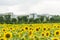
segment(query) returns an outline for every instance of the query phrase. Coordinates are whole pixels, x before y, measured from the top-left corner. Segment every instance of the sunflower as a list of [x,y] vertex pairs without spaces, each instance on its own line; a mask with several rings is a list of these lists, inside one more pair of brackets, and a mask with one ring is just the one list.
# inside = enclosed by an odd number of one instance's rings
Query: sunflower
[[33,24],[29,26],[29,30],[33,30],[35,27]]
[[45,34],[46,37],[49,37],[50,36],[50,32],[48,31],[46,31]]
[[25,28],[21,28],[21,30],[20,28],[21,32],[26,31]]
[[28,28],[30,27],[26,26],[24,27],[26,31],[30,29]]
[[43,29],[44,31],[49,30],[52,28],[51,25],[52,24],[43,24]]
[[60,26],[57,24],[53,24],[53,27],[56,28],[60,28]]
[[58,25],[57,28],[60,28],[60,25]]
[[6,32],[8,29],[9,28],[2,28],[2,32]]
[[60,30],[56,30],[54,33],[54,36],[60,36]]
[[40,29],[40,27],[36,27],[34,28],[35,30],[33,31],[39,31]]
[[49,26],[48,28],[49,32],[51,29]]
[[42,31],[47,31],[48,30],[47,27],[42,27]]
[[14,31],[16,29],[13,27],[9,27],[9,30]]
[[10,32],[6,32],[5,34],[4,32],[4,37],[7,38],[12,38],[12,33]]
[[49,31],[53,28],[52,25],[50,25],[47,27],[47,31],[48,29]]
[[33,27],[29,27],[29,28],[28,32],[32,31],[34,33],[35,32],[35,28]]
[[43,37],[45,37],[45,32],[42,32],[41,35]]
[[30,28],[28,29],[33,31],[34,29],[33,28],[35,27],[28,27]]
[[28,33],[28,35],[30,38],[33,37],[33,31],[30,30]]
[[2,37],[1,39],[0,37],[0,40],[7,40],[7,39]]
[[36,40],[40,40],[39,36],[35,35],[34,34],[34,39]]
[[58,37],[54,37],[54,38],[51,39],[53,40],[59,40],[59,38]]

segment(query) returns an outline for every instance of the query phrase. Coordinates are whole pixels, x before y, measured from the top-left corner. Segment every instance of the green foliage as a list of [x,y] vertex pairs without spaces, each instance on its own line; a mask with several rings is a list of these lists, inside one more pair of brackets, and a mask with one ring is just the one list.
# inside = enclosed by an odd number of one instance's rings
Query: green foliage
[[18,20],[18,24],[21,24],[22,23],[22,19],[19,15],[17,18]]
[[51,18],[50,17],[50,22],[55,22],[53,23],[57,22],[60,22],[60,16],[55,16]]
[[41,22],[40,18],[36,18],[34,21],[34,23],[40,23]]
[[22,19],[23,23],[27,23],[28,21],[28,20],[27,16],[22,16]]
[[4,19],[5,23],[9,24],[11,21],[11,15],[4,15]]
[[42,23],[44,19],[44,16],[41,16],[40,19]]
[[17,19],[16,18],[12,18],[11,21],[12,24],[16,24],[17,23]]
[[0,23],[4,23],[4,19],[3,16],[0,16]]
[[29,23],[33,23],[34,21],[33,17],[32,19],[31,17],[28,22]]
[[[56,15],[52,16],[49,20],[49,17],[43,16],[38,17],[40,18],[35,18],[34,20],[34,16],[35,17],[33,13],[32,16],[33,14],[33,18],[28,18],[28,16],[19,16],[16,18],[11,18],[11,15],[3,15],[5,16],[1,15],[0,16],[0,23],[4,24],[2,23],[11,24],[17,24],[15,23],[19,24],[23,24],[21,23],[26,24],[30,23],[28,24],[33,23],[60,23],[60,16],[58,15]],[[44,21],[44,19],[45,19],[45,20]]]

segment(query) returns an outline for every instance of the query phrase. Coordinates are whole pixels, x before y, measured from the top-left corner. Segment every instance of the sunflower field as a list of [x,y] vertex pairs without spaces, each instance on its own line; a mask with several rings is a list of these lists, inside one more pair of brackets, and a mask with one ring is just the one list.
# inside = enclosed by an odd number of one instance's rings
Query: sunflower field
[[40,24],[0,24],[0,40],[60,40],[60,23],[42,23]]

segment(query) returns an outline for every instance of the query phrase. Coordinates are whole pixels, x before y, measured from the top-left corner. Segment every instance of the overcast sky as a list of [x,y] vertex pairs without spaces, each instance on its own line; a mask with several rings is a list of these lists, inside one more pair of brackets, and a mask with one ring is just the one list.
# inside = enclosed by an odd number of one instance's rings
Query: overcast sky
[[23,15],[32,13],[43,14],[49,14],[56,15],[54,14],[58,15],[56,14],[60,15],[60,0],[0,0],[0,13],[11,12],[12,12],[16,15]]

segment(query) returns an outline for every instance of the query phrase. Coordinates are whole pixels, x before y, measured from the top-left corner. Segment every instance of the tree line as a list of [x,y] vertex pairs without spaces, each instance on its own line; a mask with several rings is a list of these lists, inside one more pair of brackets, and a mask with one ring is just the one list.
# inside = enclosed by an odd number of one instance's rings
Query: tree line
[[[40,16],[40,17],[35,19],[33,18],[28,18],[28,16],[17,16],[17,18],[11,18],[11,15],[3,15],[5,16],[0,16],[0,23],[2,24],[6,23],[7,24],[29,24],[33,23],[31,24],[36,23],[60,23],[60,16],[59,15],[55,15],[50,18],[45,16]],[[45,17],[45,21],[44,19]]]

